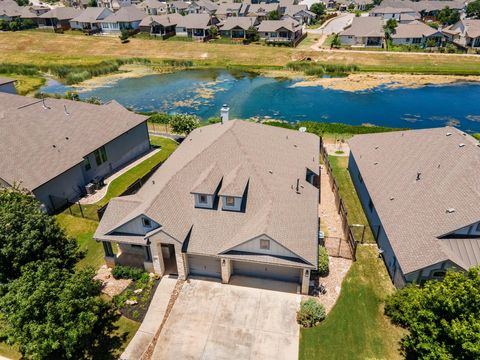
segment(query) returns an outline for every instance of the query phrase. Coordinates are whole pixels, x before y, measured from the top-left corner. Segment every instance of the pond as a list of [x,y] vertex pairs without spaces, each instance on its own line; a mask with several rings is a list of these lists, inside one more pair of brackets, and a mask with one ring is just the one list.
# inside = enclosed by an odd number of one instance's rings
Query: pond
[[325,89],[319,86],[305,87],[291,87],[300,80],[282,80],[241,72],[222,70],[188,70],[167,74],[149,75],[136,78],[127,78],[104,84],[94,88],[73,88],[51,80],[40,91],[51,93],[63,93],[69,90],[79,91],[81,98],[96,97],[106,102],[114,99],[123,105],[137,111],[151,111],[192,113],[204,119],[218,115],[222,104],[227,103],[231,109],[231,118],[248,118],[252,117],[282,119],[292,122],[301,121],[335,122],[355,125],[370,124],[392,127],[423,128],[450,125],[456,126],[467,132],[480,132],[480,83],[462,83],[442,86],[434,85],[417,88],[388,89],[384,87],[378,87],[372,90],[353,92]]

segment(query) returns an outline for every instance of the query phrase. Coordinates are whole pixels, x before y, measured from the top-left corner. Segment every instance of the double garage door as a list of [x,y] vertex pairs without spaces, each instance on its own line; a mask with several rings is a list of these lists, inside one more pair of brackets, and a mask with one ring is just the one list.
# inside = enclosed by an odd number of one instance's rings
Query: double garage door
[[233,261],[233,275],[241,275],[262,278],[266,278],[281,281],[292,282],[299,283],[301,278],[301,270],[297,268],[293,268],[280,266],[271,265],[255,263],[244,262],[238,261]]

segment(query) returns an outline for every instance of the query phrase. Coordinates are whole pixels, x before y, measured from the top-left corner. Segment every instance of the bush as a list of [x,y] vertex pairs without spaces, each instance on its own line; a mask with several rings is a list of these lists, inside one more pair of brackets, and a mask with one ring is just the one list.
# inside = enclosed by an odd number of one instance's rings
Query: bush
[[306,327],[313,327],[317,325],[325,319],[326,315],[325,310],[323,305],[319,303],[313,298],[309,298],[309,299],[301,303],[300,309],[297,313],[297,321],[301,326]]
[[145,272],[143,269],[125,266],[123,266],[117,265],[119,266],[115,266],[112,270],[112,274],[115,279],[128,279],[137,280],[141,279]]
[[329,272],[329,259],[327,251],[325,247],[323,246],[319,246],[318,261],[318,272],[320,276],[327,276]]

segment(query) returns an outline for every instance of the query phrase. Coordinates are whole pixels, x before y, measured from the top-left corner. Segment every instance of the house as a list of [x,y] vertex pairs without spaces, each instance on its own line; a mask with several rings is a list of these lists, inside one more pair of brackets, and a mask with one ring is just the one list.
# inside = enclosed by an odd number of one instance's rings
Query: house
[[66,30],[70,29],[70,20],[80,15],[82,11],[81,9],[65,7],[58,7],[50,10],[42,14],[35,18],[39,28],[43,29],[60,30]]
[[480,48],[480,19],[464,19],[450,26],[443,29],[442,32],[449,41],[454,43],[463,47]]
[[479,142],[469,135],[452,127],[403,131],[355,136],[349,142],[350,148],[349,171],[385,263],[395,286],[401,287],[408,283],[420,284],[429,279],[442,279],[447,269],[465,270],[480,263],[480,155]]
[[189,5],[186,10],[186,13],[193,14],[199,14],[203,13],[212,15],[215,14],[216,10],[217,10],[218,6],[217,4],[209,0],[193,0]]
[[242,8],[243,15],[246,16],[256,17],[260,20],[264,20],[268,18],[269,14],[273,12],[278,12],[279,15],[280,13],[280,7],[278,3],[262,3],[260,4],[251,4],[246,7],[245,6],[245,10]]
[[258,27],[259,37],[269,43],[289,43],[294,47],[302,36],[302,25],[295,20],[291,19],[284,19],[282,20],[266,20],[262,21]]
[[418,21],[414,21],[406,24],[398,24],[393,34],[391,34],[392,44],[397,45],[415,45],[421,47],[426,47],[428,42],[434,42],[435,46],[442,44],[443,36],[441,32],[429,26],[422,22]]
[[138,8],[142,10],[148,15],[164,15],[168,13],[169,13],[169,11],[167,3],[159,1],[160,0],[146,0],[137,5]]
[[70,28],[80,30],[90,34],[102,31],[101,21],[113,13],[110,9],[106,8],[98,7],[88,7],[81,12],[78,16],[70,20]]
[[[440,11],[446,7],[462,12],[465,7],[465,1],[459,0],[422,0],[418,1],[402,0],[384,0],[377,8],[373,9],[374,13],[378,11],[384,11],[387,7],[390,12],[385,14],[387,19],[389,14],[395,13],[398,21],[399,12],[404,14],[406,10],[413,11],[419,15],[422,20],[436,20],[436,17]],[[396,12],[391,9],[397,9]]]
[[[233,274],[293,282],[299,285],[303,294],[308,293],[310,274],[318,265],[318,210],[319,138],[315,135],[239,120],[227,121],[229,115],[224,115],[223,122],[194,130],[136,194],[112,199],[109,204],[94,235],[95,240],[103,242],[107,264],[111,266],[126,261],[135,262],[147,270],[161,275],[178,274],[179,279],[196,276],[217,278],[228,284]],[[118,244],[119,253],[114,254],[114,244]]]
[[167,3],[170,7],[170,12],[173,13],[178,13],[183,15],[187,14],[189,6],[189,4],[181,0],[174,0],[174,1]]
[[21,17],[22,12],[22,7],[21,7],[17,4],[15,0],[0,0],[0,20],[9,21],[16,19]]
[[123,7],[128,7],[133,5],[131,0],[97,0],[97,6],[100,7],[107,8],[113,11],[116,11]]
[[175,35],[175,29],[177,25],[182,19],[182,15],[177,14],[173,14],[163,15],[156,15],[148,16],[141,21],[139,26],[141,32],[149,33],[150,35],[160,37],[164,39]]
[[401,7],[384,6],[380,6],[376,7],[370,11],[369,16],[377,17],[381,17],[386,22],[391,19],[395,19],[398,22],[400,22],[403,16],[405,22],[405,16],[416,19],[420,18],[420,14],[415,10],[409,7],[405,7],[399,8]]
[[241,3],[227,2],[223,3],[220,3],[215,13],[216,17],[221,20],[225,19],[229,17],[235,17],[240,15],[242,6],[245,6]]
[[108,33],[118,33],[124,30],[134,31],[139,30],[140,21],[147,16],[142,10],[134,6],[121,7],[121,8],[115,12],[109,15],[104,19],[100,22],[103,32]]
[[316,18],[316,14],[312,12],[307,9],[307,5],[290,5],[285,7],[283,13],[283,18],[288,17],[297,21],[301,24],[303,25],[304,24],[309,25]]
[[59,99],[38,99],[0,92],[0,107],[2,114],[0,118],[0,177],[11,186],[19,185],[31,191],[48,212],[52,212],[71,202],[75,201],[85,193],[85,185],[94,179],[105,176],[135,159],[149,150],[150,146],[146,121],[147,117],[132,113],[114,101],[101,105],[95,105],[82,102]]
[[352,23],[343,31],[339,33],[339,36],[342,44],[346,45],[366,47],[382,47],[385,35],[383,27],[384,23],[383,18],[370,16],[368,17],[357,17],[353,18]]
[[247,33],[248,29],[252,27],[256,27],[259,23],[257,18],[251,17],[228,17],[223,22],[219,24],[220,30],[220,35],[223,37],[235,39],[244,39],[247,37]]
[[0,93],[5,93],[16,94],[15,81],[14,79],[7,78],[3,77],[0,77]]
[[192,38],[196,40],[200,40],[204,41],[210,39],[210,28],[219,23],[218,19],[207,14],[189,14],[180,18],[176,27],[176,36],[187,37]]

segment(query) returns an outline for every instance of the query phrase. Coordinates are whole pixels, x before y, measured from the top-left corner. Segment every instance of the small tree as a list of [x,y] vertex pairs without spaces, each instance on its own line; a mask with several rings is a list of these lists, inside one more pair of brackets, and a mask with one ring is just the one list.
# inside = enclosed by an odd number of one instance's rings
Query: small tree
[[121,31],[121,35],[119,37],[121,41],[121,43],[125,43],[129,42],[129,37],[130,35],[128,30],[124,29]]
[[476,1],[469,2],[466,8],[466,16],[470,18],[480,18],[480,0],[474,0]]
[[331,48],[339,48],[341,46],[341,42],[340,38],[338,34],[334,34],[330,45]]
[[318,272],[320,276],[324,276],[328,275],[329,271],[329,259],[327,251],[325,247],[323,246],[319,246],[318,261]]
[[218,37],[218,28],[215,26],[211,26],[209,29],[209,33],[212,38],[214,39]]
[[185,114],[180,114],[173,116],[169,122],[173,132],[180,134],[185,134],[187,135],[199,126],[199,121],[197,117],[193,115]]
[[280,20],[281,17],[279,12],[278,10],[274,10],[270,12],[269,12],[267,16],[267,20]]
[[98,5],[96,0],[89,0],[88,5],[90,7],[97,7]]
[[301,302],[300,309],[297,313],[297,322],[302,326],[307,328],[317,326],[320,322],[324,320],[326,316],[326,313],[323,305],[319,303],[313,298],[310,298]]
[[310,10],[311,12],[315,13],[317,17],[320,17],[326,14],[326,6],[322,3],[315,3],[311,5]]
[[385,313],[390,316],[393,322],[408,329],[409,333],[402,339],[401,344],[407,358],[424,359],[480,359],[480,267],[470,269],[467,273],[448,271],[443,281],[428,281],[423,288],[410,285],[398,291],[387,300],[385,308]]
[[441,23],[446,25],[450,25],[455,23],[459,21],[460,19],[460,14],[457,10],[451,9],[447,6],[441,10],[440,11],[437,16],[437,20]]
[[392,18],[387,21],[385,26],[384,27],[385,33],[388,38],[390,38],[392,33],[394,33],[396,28],[398,25],[396,19]]
[[426,41],[426,47],[431,48],[436,47],[437,45],[437,41],[433,38],[431,38]]
[[246,34],[246,38],[250,41],[254,42],[259,40],[259,36],[257,28],[253,26],[250,26],[247,30]]

